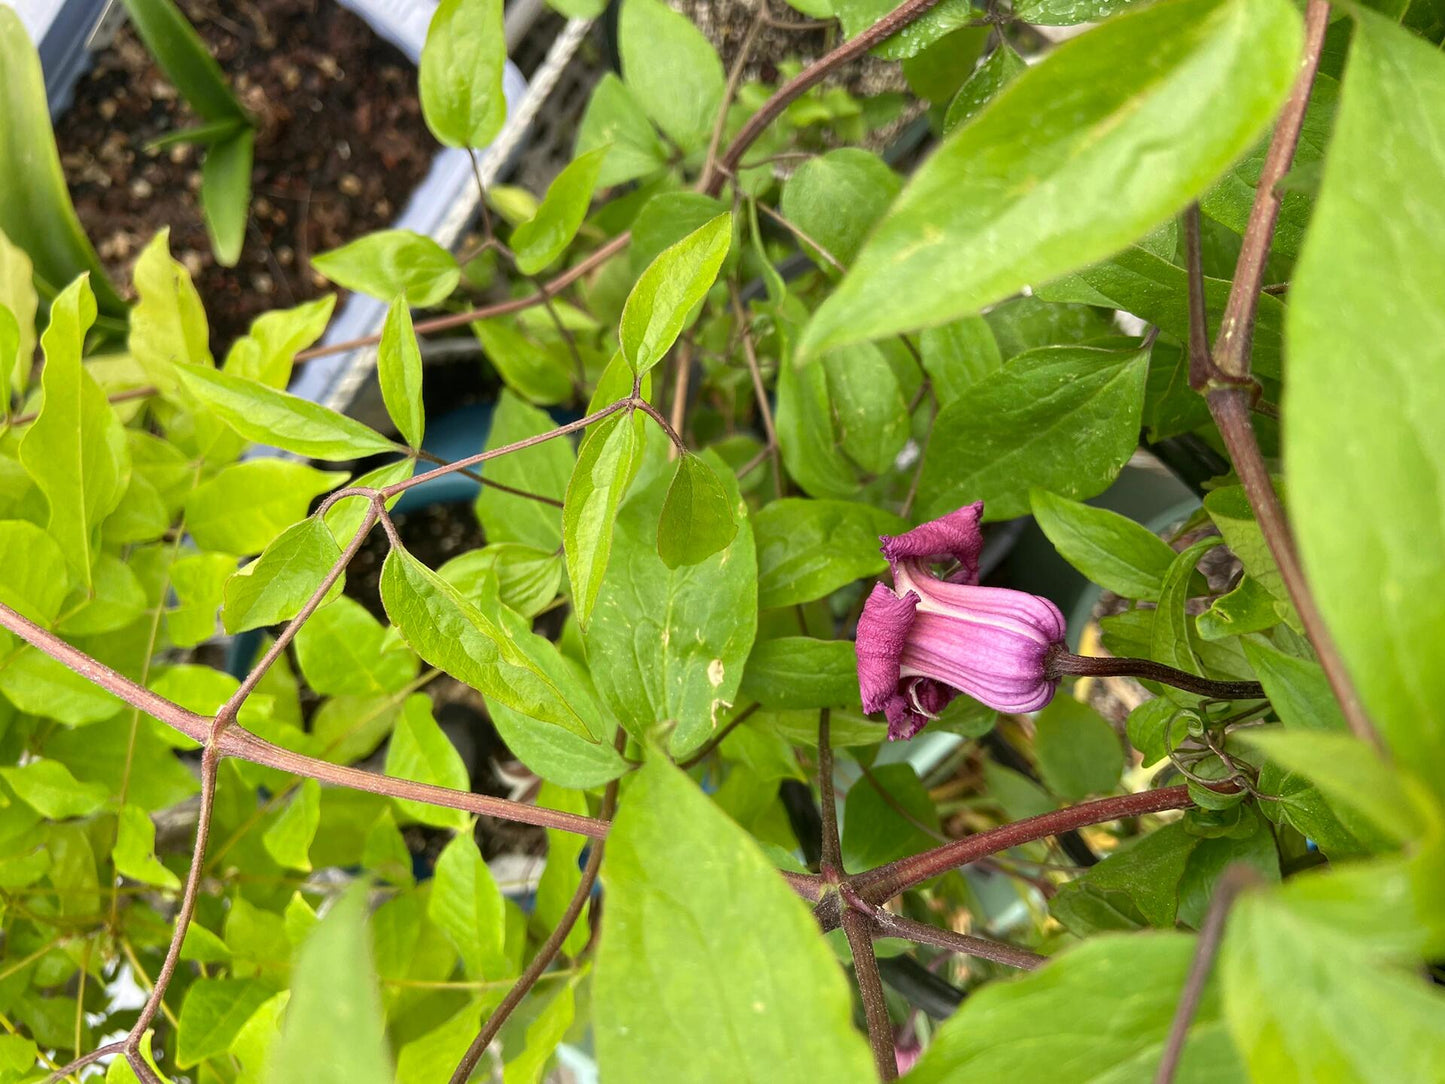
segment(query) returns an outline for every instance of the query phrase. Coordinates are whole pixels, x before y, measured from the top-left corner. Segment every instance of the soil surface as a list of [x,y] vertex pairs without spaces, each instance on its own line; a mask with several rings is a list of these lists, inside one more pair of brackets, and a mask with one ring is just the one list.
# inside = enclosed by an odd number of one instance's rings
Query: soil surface
[[199,122],[128,24],[123,26],[76,89],[75,102],[56,127],[56,140],[78,214],[107,269],[124,292],[130,291],[130,265],[157,229],[170,225],[172,254],[189,268],[210,319],[213,351],[219,354],[263,311],[296,304],[324,293],[328,284],[310,268],[310,256],[391,224],[424,174],[438,146],[424,125],[416,92],[416,70],[401,53],[377,37],[363,21],[331,0],[179,0],[181,7],[213,52],[241,103],[258,119],[250,221],[241,260],[231,269],[215,264],[198,203],[201,150],[190,146],[149,149],[150,140]]

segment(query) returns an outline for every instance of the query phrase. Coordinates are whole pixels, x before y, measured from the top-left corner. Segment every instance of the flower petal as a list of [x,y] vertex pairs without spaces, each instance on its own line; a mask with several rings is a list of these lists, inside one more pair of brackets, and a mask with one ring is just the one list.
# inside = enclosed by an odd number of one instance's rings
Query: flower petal
[[911,593],[900,597],[884,585],[877,584],[866,601],[858,623],[856,648],[860,691],[864,710],[870,713],[884,710],[891,701],[898,698],[901,663],[905,642],[914,620],[917,597]]
[[882,537],[882,551],[892,568],[896,581],[899,576],[899,565],[906,561],[922,564],[932,561],[956,561],[961,567],[948,578],[950,582],[976,584],[979,570],[979,559],[983,546],[983,538],[979,525],[983,510],[983,502],[979,501],[915,528],[901,535]]

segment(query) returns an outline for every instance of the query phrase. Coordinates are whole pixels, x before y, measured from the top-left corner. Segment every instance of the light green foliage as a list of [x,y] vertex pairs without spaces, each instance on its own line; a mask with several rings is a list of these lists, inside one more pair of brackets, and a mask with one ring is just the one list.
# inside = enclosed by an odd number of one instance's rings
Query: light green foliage
[[[221,618],[228,632],[233,632],[270,625],[294,617],[319,586],[326,574],[340,557],[341,550],[322,517],[311,516],[288,528],[269,543],[259,557],[228,577],[225,583]],[[326,599],[333,599],[343,583],[339,580]]]
[[517,259],[518,268],[525,274],[536,274],[542,271],[565,251],[580,227],[610,148],[600,147],[581,154],[559,173],[548,189],[535,215],[517,227],[511,237],[511,247]]
[[1128,598],[1157,600],[1166,574],[1175,556],[1169,546],[1147,529],[1117,513],[1079,503],[1036,488],[1031,494],[1031,509],[1041,528],[1062,556],[1073,566],[1100,586]]
[[1445,83],[1445,66],[1437,53],[1381,18],[1362,15],[1343,88],[1332,154],[1326,166],[1313,226],[1300,260],[1287,328],[1291,365],[1283,450],[1301,553],[1317,599],[1367,708],[1398,758],[1418,771],[1439,791],[1445,790],[1445,722],[1435,707],[1445,676],[1433,662],[1445,628],[1445,568],[1431,557],[1443,527],[1431,499],[1445,455],[1445,435],[1429,421],[1443,407],[1438,358],[1445,311],[1426,301],[1445,255],[1439,201],[1418,199],[1421,185],[1441,168],[1442,118],[1425,105]]
[[578,129],[577,156],[608,148],[597,179],[598,185],[613,186],[651,173],[665,165],[667,155],[658,134],[627,85],[615,74],[607,72],[597,84]]
[[434,135],[445,144],[456,147],[483,148],[492,142],[506,119],[506,103],[503,93],[503,71],[506,58],[502,0],[442,0],[431,20],[420,59],[419,90],[424,119]]
[[[468,790],[468,775],[459,753],[439,727],[432,715],[430,701],[425,695],[415,694],[407,697],[388,746],[385,769],[390,776],[462,790]],[[397,806],[405,816],[423,823],[461,831],[471,822],[464,811],[398,799]]]
[[131,466],[123,429],[104,393],[81,362],[82,343],[96,316],[96,303],[85,277],[70,284],[52,304],[49,324],[41,339],[46,361],[41,383],[45,396],[41,413],[25,434],[19,449],[21,462],[49,503],[48,533],[60,548],[73,575],[87,588],[92,583],[96,527],[117,507],[124,493]]
[[641,463],[642,439],[638,423],[629,412],[620,412],[598,424],[583,441],[567,492],[563,510],[563,541],[578,620],[585,627],[595,605],[612,549],[618,509]]
[[[593,991],[598,1065],[607,1079],[636,1080],[661,1073],[677,1081],[863,1081],[873,1078],[866,1047],[851,1025],[851,1001],[836,963],[808,913],[776,875],[758,846],[681,774],[654,755],[630,789],[608,843],[602,870],[607,899]],[[673,964],[664,971],[650,966],[657,953]],[[682,876],[693,889],[680,895],[674,888]]]
[[[562,544],[562,510],[483,485],[476,502],[477,513],[490,541],[518,542],[550,551]],[[561,502],[573,473],[575,457],[570,444],[564,439],[555,439],[482,465],[483,477]],[[545,433],[554,427],[547,415],[506,390],[499,396],[486,446],[489,451]]]
[[508,975],[509,967],[505,954],[505,921],[502,895],[470,835],[462,834],[453,838],[437,860],[436,875],[428,905],[429,918],[445,932],[459,951],[468,977],[475,979],[500,979]]
[[713,469],[702,459],[689,453],[680,456],[660,513],[657,542],[659,556],[669,569],[699,563],[730,544],[738,531],[729,496]]
[[907,525],[893,514],[858,502],[786,499],[770,503],[753,517],[759,573],[759,606],[769,608],[813,601],[861,577],[879,574],[887,567],[879,549],[879,535],[903,533]]
[[207,549],[240,554],[258,553],[266,548],[284,529],[304,518],[309,501],[345,480],[345,474],[319,471],[293,461],[267,458],[232,464],[192,491],[185,504],[186,525],[196,542]]
[[950,133],[956,128],[971,121],[1015,79],[1026,69],[1027,64],[1007,41],[1002,41],[967,79],[949,104],[944,121],[944,133]]
[[[731,214],[722,214],[660,253],[641,275],[628,297],[622,314],[620,336],[623,352],[635,374],[644,374],[664,357],[686,325],[694,307],[706,296],[729,249],[731,238]],[[634,0],[652,5],[660,0]]]
[[685,17],[669,9],[663,0],[624,0],[620,10],[618,35],[624,81],[636,100],[669,139],[686,152],[699,151],[707,144],[722,100],[725,79],[721,61],[706,39]]
[[[1168,0],[1118,18],[1059,48],[1047,60],[1020,76],[995,106],[955,132],[913,178],[875,231],[849,275],[808,326],[803,348],[819,353],[828,347],[946,322],[1001,300],[1027,284],[1040,283],[1112,253],[1179,210],[1254,140],[1284,96],[1294,75],[1300,39],[1299,20],[1290,5],[1273,0]],[[1228,94],[1231,109],[1213,109],[1215,94]]]
[[387,300],[403,293],[409,303],[418,306],[434,305],[447,297],[460,281],[460,272],[452,255],[430,238],[408,230],[389,230],[371,233],[337,249],[315,256],[311,264],[325,276],[342,287]]
[[819,640],[807,637],[782,637],[757,642],[747,660],[741,688],[742,694],[770,708],[789,709],[835,707],[858,703],[857,660],[853,645],[847,641]]
[[413,448],[421,448],[425,424],[422,396],[422,361],[412,324],[409,308],[403,296],[392,299],[382,331],[377,363],[378,377],[387,411],[408,445]]

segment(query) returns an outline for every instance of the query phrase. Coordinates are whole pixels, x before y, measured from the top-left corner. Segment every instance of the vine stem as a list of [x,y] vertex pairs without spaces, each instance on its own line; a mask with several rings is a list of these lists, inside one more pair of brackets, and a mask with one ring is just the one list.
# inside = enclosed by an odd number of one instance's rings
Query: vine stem
[[1226,868],[1216,885],[1200,932],[1196,950],[1168,1035],[1165,1048],[1153,1084],[1172,1084],[1179,1065],[1190,1025],[1196,1013],[1222,939],[1229,911],[1241,892],[1260,883],[1260,878],[1253,868],[1241,863],[1235,863]]
[[1045,673],[1052,678],[1067,675],[1092,676],[1124,676],[1140,678],[1172,686],[1201,696],[1222,700],[1266,699],[1266,693],[1261,683],[1249,681],[1225,681],[1209,679],[1148,659],[1129,657],[1097,656],[1082,656],[1071,653],[1061,646],[1054,646],[1045,656]]
[[[510,1015],[533,988],[554,961],[579,918],[589,898],[600,871],[604,846],[600,839],[592,846],[578,885],[559,921],[527,967],[476,1036],[451,1075],[450,1084],[465,1084],[480,1059]],[[603,820],[610,820],[616,805],[618,781],[614,780],[607,784],[600,812]],[[620,730],[615,745],[619,754],[625,749],[626,734]]]
[[[934,877],[987,856],[1072,829],[1147,814],[1190,807],[1194,804],[1185,784],[1094,800],[1064,809],[1052,811],[986,831],[851,877],[848,884],[868,903],[879,904]],[[837,923],[824,913],[825,929],[836,928]]]
[[[1250,374],[1250,360],[1257,305],[1282,199],[1277,187],[1293,161],[1320,58],[1329,16],[1328,0],[1309,0],[1305,16],[1305,47],[1301,69],[1278,120],[1264,162],[1214,352],[1208,360],[1193,356],[1202,347],[1191,333],[1190,384],[1206,394],[1206,400],[1283,581],[1349,727],[1353,734],[1383,752],[1384,746],[1361,701],[1309,588],[1284,511],[1261,453],[1252,425],[1251,410],[1257,391]],[[1189,248],[1191,328],[1206,322],[1203,311],[1202,270],[1197,244]]]
[[1019,947],[979,937],[942,929],[892,913],[861,898],[846,882],[840,889],[843,900],[850,908],[871,918],[879,935],[901,937],[916,943],[926,944],[1024,970],[1035,970],[1048,961],[1047,957]]

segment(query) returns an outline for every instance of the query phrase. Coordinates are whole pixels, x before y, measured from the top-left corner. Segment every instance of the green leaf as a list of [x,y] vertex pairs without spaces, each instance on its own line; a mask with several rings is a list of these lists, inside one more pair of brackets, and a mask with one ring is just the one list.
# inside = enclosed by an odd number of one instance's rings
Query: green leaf
[[159,231],[140,253],[133,270],[133,280],[138,299],[130,320],[129,350],[149,380],[164,394],[175,395],[178,388],[177,366],[185,365],[211,368],[214,363],[209,347],[209,329],[200,297],[185,267],[171,258],[169,250],[169,227]]
[[[29,255],[0,231],[0,308],[9,313],[14,332],[14,342],[10,343],[9,352],[0,351],[0,388],[7,388],[23,395],[30,376],[27,363],[32,359],[35,345],[35,318],[38,308],[38,295],[33,282],[33,267]],[[6,29],[0,25],[0,36]],[[5,47],[0,38],[0,50]],[[9,402],[4,413],[8,414]]]
[[185,501],[186,529],[203,549],[241,555],[263,551],[282,531],[305,518],[310,501],[346,479],[345,473],[319,471],[294,461],[265,458],[230,465],[191,492]]
[[563,565],[560,555],[513,543],[498,543],[470,551],[450,560],[437,571],[439,576],[456,587],[464,597],[488,597],[489,589],[484,580],[494,576],[502,603],[524,617],[533,618],[549,606],[557,596],[562,577]]
[[[341,549],[321,516],[310,516],[286,530],[269,544],[257,559],[229,577],[225,582],[222,621],[227,631],[233,633],[274,624],[290,619],[297,614],[341,556]],[[328,603],[342,590],[343,580],[339,579],[325,599]]]
[[1111,792],[1117,785],[1123,768],[1123,751],[1118,736],[1110,725],[1091,708],[1067,695],[1057,697],[1035,717],[1035,749],[1042,779],[1051,792],[1069,800],[1079,800],[1091,794]]
[[[1284,1083],[1326,1080],[1389,1082],[1438,1078],[1445,1031],[1445,998],[1422,976],[1400,969],[1378,966],[1348,931],[1302,922],[1270,895],[1253,893],[1240,900],[1231,912],[1220,964],[1225,990],[1225,1008],[1233,1040],[1253,1079]],[[1300,974],[1309,974],[1312,988],[1326,993],[1317,997],[1299,997]]]
[[413,327],[409,308],[403,296],[392,299],[382,330],[377,359],[378,378],[387,411],[408,445],[413,448],[421,448],[425,425],[422,391],[422,360]]
[[[476,512],[490,542],[517,542],[550,552],[562,545],[561,509],[483,485],[476,501]],[[564,499],[576,460],[569,441],[560,437],[483,464],[481,468],[484,478],[560,501]],[[548,432],[557,427],[547,414],[529,405],[509,390],[501,391],[485,449],[489,451]]]
[[800,237],[800,242],[820,266],[833,267],[835,260],[845,266],[851,264],[869,231],[883,215],[902,187],[902,180],[879,156],[858,148],[839,148],[802,162],[783,185],[780,207],[783,215],[827,254],[820,254],[817,247]]
[[852,1025],[852,998],[834,958],[809,913],[780,878],[758,845],[680,773],[654,754],[631,786],[610,832],[602,873],[606,896],[593,990],[597,1059],[603,1080],[637,1081],[659,1076],[675,1082],[782,1082],[827,1080],[847,1084],[875,1079],[866,1046]]
[[594,89],[578,129],[576,152],[578,156],[604,148],[608,151],[596,181],[598,186],[610,187],[650,174],[667,164],[666,152],[653,126],[630,90],[617,75],[609,71],[605,73]]
[[1213,601],[1210,608],[1196,618],[1196,629],[1201,638],[1208,640],[1221,640],[1232,636],[1264,631],[1273,628],[1293,612],[1289,605],[1277,599],[1251,577],[1245,576],[1233,590]]
[[864,343],[829,352],[822,359],[839,442],[848,456],[864,470],[874,474],[882,474],[892,468],[899,453],[910,436],[910,417],[897,375],[880,350],[872,344]]
[[960,88],[949,104],[943,123],[945,135],[951,134],[955,129],[971,121],[1029,66],[1007,41],[1001,41],[984,62],[978,66]]
[[[874,54],[889,59],[901,59],[914,56],[943,36],[969,24],[976,18],[976,12],[968,0],[944,0],[874,48]],[[867,29],[900,5],[901,0],[831,0],[832,11],[839,19],[847,36],[851,38]]]
[[366,897],[360,886],[349,891],[329,910],[301,948],[292,977],[291,999],[287,1008],[281,1037],[272,1054],[269,1084],[392,1084],[392,1070],[366,924]]
[[35,648],[27,646],[11,657],[0,670],[0,691],[14,706],[27,713],[57,720],[71,726],[81,726],[110,718],[121,708],[121,702],[112,694],[99,688],[83,676]]
[[856,472],[842,452],[835,426],[825,367],[821,362],[800,363],[785,355],[778,364],[776,427],[782,458],[789,474],[808,495],[824,498],[847,498],[856,493],[860,487]]
[[417,663],[411,651],[397,642],[387,629],[359,602],[348,596],[341,596],[316,611],[297,633],[295,640],[296,658],[309,686],[322,695],[363,695],[397,692],[416,677]]
[[263,833],[263,844],[268,854],[282,867],[309,872],[312,867],[309,853],[319,825],[321,786],[315,779],[303,779],[294,795]]
[[590,692],[567,668],[555,645],[530,631],[530,623],[501,605],[494,591],[474,605],[404,549],[393,548],[386,558],[381,575],[381,596],[388,616],[408,644],[429,663],[482,692],[485,696],[539,721],[556,725],[586,739],[598,740],[599,710]]
[[1310,730],[1347,731],[1347,725],[1320,666],[1315,662],[1287,655],[1268,645],[1248,638],[1241,643],[1246,657],[1262,684],[1276,714],[1287,727]]
[[[115,292],[79,221],[70,198],[53,134],[42,69],[30,36],[13,8],[0,5],[0,112],[7,120],[0,132],[0,160],[9,163],[0,186],[0,231],[32,259],[37,279],[54,287],[89,272],[100,309],[110,316],[124,316],[128,308]],[[24,315],[16,310],[17,322]]]
[[463,834],[453,838],[438,858],[428,908],[429,919],[446,932],[461,954],[467,976],[472,979],[499,980],[512,972],[505,951],[505,915],[502,896],[471,835]]
[[[809,322],[799,349],[808,352],[946,322],[1110,255],[1179,211],[1253,142],[1284,99],[1297,70],[1301,38],[1299,17],[1284,0],[1165,0],[1121,16],[1061,46],[1025,73],[987,110],[952,134],[912,178],[865,246],[852,270]],[[1227,97],[1230,110],[1213,107]]]
[[144,809],[127,803],[119,810],[116,842],[111,856],[117,873],[136,881],[170,889],[180,889],[181,881],[176,874],[162,865],[155,854],[155,825]]
[[513,231],[510,242],[519,269],[523,274],[534,275],[543,271],[565,251],[575,236],[585,216],[606,157],[611,148],[604,146],[580,154],[559,173],[549,187],[536,213]]
[[1096,508],[1035,488],[1030,495],[1032,511],[1040,527],[1062,557],[1092,581],[1108,590],[1127,598],[1157,601],[1166,575],[1176,555],[1168,545],[1145,527],[1121,515],[1103,508]]
[[250,185],[256,131],[248,127],[229,138],[215,143],[206,150],[202,168],[200,199],[204,220],[217,263],[224,267],[233,267],[238,262],[244,245],[250,205]]
[[1148,354],[1083,347],[1055,347],[1026,352],[967,389],[961,397],[939,412],[925,459],[919,489],[922,516],[933,518],[974,500],[984,499],[986,519],[1010,519],[1029,512],[1029,491],[1034,486],[1080,500],[1104,491],[1131,456],[1137,443]]
[[573,605],[579,621],[585,629],[596,602],[611,555],[618,509],[641,464],[642,444],[641,433],[630,411],[621,411],[597,424],[584,438],[567,490],[562,516],[563,538],[568,576],[573,591]]
[[506,60],[506,41],[503,31],[503,5],[501,0],[442,0],[431,19],[419,62],[419,95],[426,124],[442,143],[452,147],[482,148],[492,143],[506,121],[507,105],[503,92],[503,72]]
[[723,99],[725,79],[722,62],[703,34],[684,16],[671,10],[662,0],[622,0],[617,33],[624,81],[644,110],[683,152],[701,151],[708,142]]
[[[413,694],[406,699],[402,712],[395,725],[386,755],[385,772],[388,776],[464,791],[470,788],[468,773],[458,751],[433,718],[430,698],[421,694]],[[464,831],[471,822],[465,811],[395,798],[398,809],[406,816],[427,825]]]
[[179,646],[194,646],[214,635],[217,629],[217,612],[222,606],[226,581],[235,572],[236,558],[224,553],[193,553],[174,561],[170,571],[171,584],[178,602],[167,614],[167,631],[172,641]]
[[49,819],[56,820],[86,816],[102,808],[109,799],[109,789],[101,784],[80,784],[64,765],[55,760],[37,759],[18,767],[0,767],[0,775],[19,799]]
[[[1202,670],[1190,638],[1190,621],[1186,608],[1195,567],[1204,553],[1221,543],[1218,538],[1205,538],[1193,544],[1176,557],[1165,576],[1150,628],[1150,658],[1193,674],[1201,674]],[[1178,702],[1192,704],[1197,702],[1197,697],[1166,685],[1165,694]]]
[[0,600],[31,620],[48,627],[54,622],[68,593],[70,579],[63,552],[52,538],[33,523],[21,520],[0,521],[0,567],[6,570],[4,578],[0,580]]
[[1438,649],[1445,634],[1445,611],[1433,603],[1445,590],[1445,566],[1434,557],[1445,544],[1445,532],[1434,504],[1445,459],[1445,432],[1432,421],[1445,406],[1439,368],[1445,361],[1445,310],[1433,299],[1445,248],[1440,202],[1420,195],[1445,166],[1445,120],[1429,104],[1445,92],[1445,62],[1433,48],[1377,16],[1360,12],[1332,145],[1310,234],[1292,280],[1287,328],[1291,378],[1281,430],[1293,520],[1307,577],[1370,716],[1399,762],[1412,765],[1438,793],[1445,792],[1445,717],[1438,709],[1445,687]]
[[[871,774],[887,796],[865,778],[859,778],[848,790],[843,817],[842,858],[845,869],[854,872],[870,869],[902,857],[922,852],[937,843],[936,838],[920,828],[919,823],[937,833],[939,826],[936,806],[910,764],[887,764],[875,767]],[[908,812],[908,818],[899,812],[899,807]]]
[[[1041,970],[1012,981],[993,983],[974,993],[937,1031],[935,1039],[909,1077],[910,1084],[939,1084],[966,1079],[971,1084],[994,1084],[1043,1078],[1059,1084],[1084,1084],[1149,1079],[1158,1066],[1195,948],[1195,938],[1170,931],[1097,937],[1064,952]],[[1208,983],[1191,1028],[1176,1080],[1233,1084],[1247,1079],[1223,1029],[1216,981]],[[1067,1021],[1067,1026],[1046,1026],[1048,1021]]]
[[862,577],[879,575],[887,566],[879,547],[881,535],[903,533],[908,523],[889,512],[866,504],[843,501],[788,498],[767,503],[752,519],[757,544],[759,607],[766,609],[814,601]]
[[1167,757],[1170,752],[1188,737],[1188,719],[1183,708],[1171,699],[1162,696],[1148,699],[1131,711],[1127,720],[1127,733],[1130,744],[1142,754],[1142,766],[1148,767]]
[[[664,251],[729,209],[730,204],[698,192],[685,191],[662,191],[648,199],[637,213],[632,225],[628,256],[629,263],[635,275],[639,275]],[[737,250],[729,250],[733,260],[724,260],[725,269],[736,262]]]
[[[487,704],[491,720],[508,748],[524,764],[541,778],[563,787],[585,789],[600,786],[624,774],[632,765],[619,754],[607,739],[595,742],[558,727],[542,724],[494,700]],[[615,731],[615,724],[608,720],[608,726]]]
[[134,28],[163,70],[197,114],[209,121],[231,120],[249,123],[249,118],[230,90],[222,72],[203,41],[178,7],[169,0],[124,0],[126,11]]
[[996,339],[987,322],[980,316],[970,316],[923,331],[919,339],[919,348],[923,366],[931,382],[939,408],[947,406],[959,398],[969,387],[998,370],[1002,364],[1002,356]]
[[[312,266],[341,287],[386,300],[403,293],[410,305],[429,308],[443,301],[460,282],[460,271],[453,256],[431,238],[409,230],[389,230],[369,233],[344,246],[312,257]],[[451,7],[469,0],[452,0]]]
[[540,1084],[544,1073],[555,1051],[573,1025],[576,1012],[575,990],[581,981],[581,976],[574,976],[559,988],[528,1022],[525,1031],[525,1046],[521,1052],[505,1064],[503,1078],[504,1084]]
[[1225,541],[1251,577],[1277,599],[1287,600],[1289,596],[1242,486],[1230,486],[1211,491],[1204,497],[1204,507]]
[[28,429],[19,446],[19,457],[29,475],[45,496],[50,510],[47,531],[63,552],[72,572],[89,589],[95,557],[95,528],[116,508],[124,494],[131,469],[129,450],[122,425],[98,384],[81,363],[84,339],[96,316],[96,303],[85,277],[73,281],[53,302],[48,326],[40,339],[46,360],[41,380],[45,398],[38,418]]
[[1404,842],[1421,839],[1431,828],[1429,806],[1407,776],[1385,764],[1369,746],[1347,733],[1297,729],[1283,730],[1252,728],[1235,734],[1236,739],[1316,784],[1332,801],[1358,811],[1392,839]]
[[738,533],[728,547],[699,563],[669,570],[657,553],[656,540],[667,477],[660,473],[627,500],[617,519],[612,561],[585,636],[589,658],[609,660],[593,672],[599,693],[631,733],[640,736],[654,732],[660,723],[673,725],[669,751],[680,757],[697,748],[722,722],[736,695],[756,631],[757,572],[752,533],[731,472],[718,471],[737,515]]
[[336,301],[335,294],[328,294],[292,308],[265,312],[253,321],[247,335],[235,341],[227,355],[224,368],[227,373],[282,390],[289,383],[296,354],[318,340],[329,323]]
[[[635,374],[645,373],[666,355],[686,324],[693,308],[701,302],[711,288],[730,246],[732,229],[731,214],[720,215],[662,252],[641,275],[627,298],[621,317],[620,338],[623,352]],[[660,6],[660,0],[627,0],[627,7],[639,5]],[[671,18],[681,18],[669,12]]]
[[182,1069],[194,1066],[207,1059],[225,1055],[245,1024],[277,991],[272,984],[261,979],[199,979],[188,987],[181,1011],[177,1033],[176,1065]]
[[1075,25],[1081,23],[1101,21],[1140,2],[1140,0],[1020,0],[1014,11],[1015,17],[1024,22],[1040,25],[1059,26]]
[[487,359],[507,386],[531,401],[540,404],[554,404],[568,401],[574,394],[575,367],[571,357],[571,348],[555,333],[545,339],[538,334],[528,334],[520,326],[520,321],[505,317],[473,321],[471,327],[480,342]]
[[327,460],[348,460],[374,454],[398,451],[398,446],[365,425],[321,405],[228,373],[188,366],[177,371],[186,387],[239,434],[257,443],[271,445],[306,457]]
[[[578,834],[547,829],[547,861],[537,885],[534,924],[550,932],[559,925],[581,881],[581,860],[587,841]],[[586,796],[575,790],[564,790],[549,783],[543,785],[537,796],[537,806],[586,816],[590,812]],[[584,949],[591,937],[590,907],[584,904],[584,909],[563,944],[562,952],[574,958]]]
[[680,457],[662,507],[658,525],[657,548],[663,563],[670,569],[697,564],[730,545],[737,533],[737,524],[730,506],[731,502],[715,472],[698,456],[686,452]]
[[762,640],[755,644],[747,662],[741,686],[742,694],[768,708],[789,709],[833,707],[860,704],[855,648],[851,641],[821,640],[799,636]]

